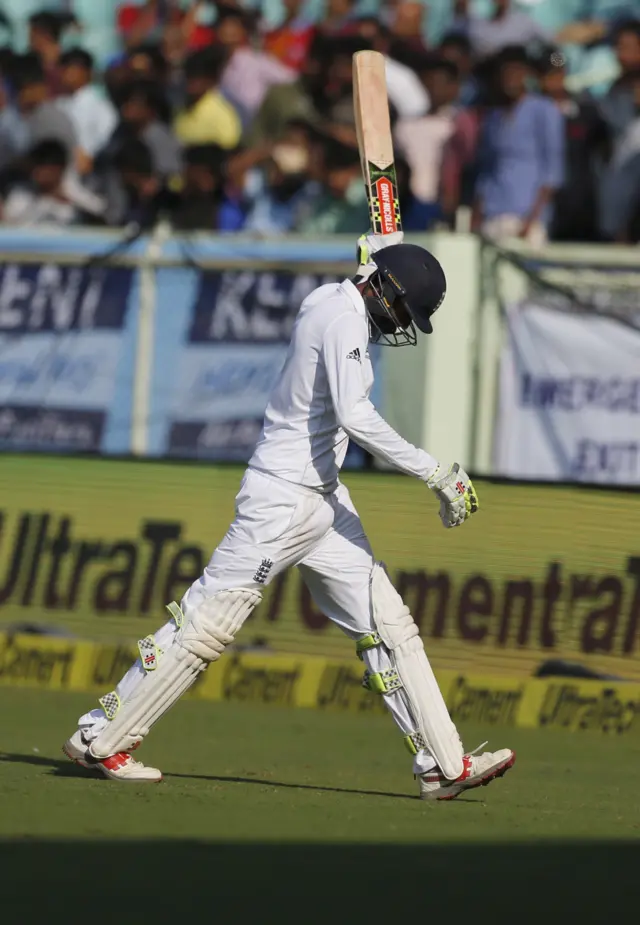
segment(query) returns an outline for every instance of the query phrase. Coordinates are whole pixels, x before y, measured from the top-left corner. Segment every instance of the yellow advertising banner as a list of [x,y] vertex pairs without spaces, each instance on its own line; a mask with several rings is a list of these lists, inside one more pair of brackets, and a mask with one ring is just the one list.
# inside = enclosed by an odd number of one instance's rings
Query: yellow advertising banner
[[518,717],[518,725],[572,731],[595,731],[618,734],[640,731],[640,685],[635,683],[607,683],[559,678],[550,681],[527,681],[527,694]]
[[[378,557],[382,559],[420,627],[430,659],[437,669],[504,677],[529,676],[543,663],[558,659],[574,661],[597,671],[640,682],[640,497],[638,493],[555,486],[478,483],[481,512],[461,530],[443,531],[432,496],[420,482],[392,474],[358,473],[344,476]],[[0,629],[35,624],[112,644],[93,667],[94,687],[101,687],[103,678],[118,676],[131,653],[130,644],[164,622],[164,603],[176,598],[197,578],[228,526],[242,472],[238,467],[108,460],[2,456],[0,464]],[[260,651],[351,659],[352,645],[315,606],[294,568],[267,586],[263,602],[242,630],[241,644]],[[360,696],[349,673],[334,675],[327,669],[322,676],[327,708],[345,700],[357,710]],[[465,705],[465,691],[456,694]]]
[[[552,728],[571,732],[586,730],[618,735],[640,732],[640,684],[556,679],[552,681],[467,674],[451,671],[439,671],[437,675],[451,715],[457,724],[468,722],[489,726]],[[312,708],[328,711],[386,713],[383,698],[362,688],[362,666],[355,658],[348,662],[311,656],[269,655],[232,651],[202,676],[188,696],[205,700],[280,706]],[[113,688],[135,655],[134,650],[105,644],[69,641],[30,635],[0,635],[0,684],[51,690],[86,691],[88,696],[104,693]]]
[[207,699],[281,706],[315,707],[318,680],[323,666],[323,660],[302,656],[270,656],[247,654],[239,654],[231,652],[215,666],[215,670],[207,671],[199,687],[198,696]]
[[518,725],[530,682],[524,679],[470,675],[451,672],[438,672],[438,679],[454,723],[472,722],[484,725],[509,726]]
[[51,690],[61,690],[80,691],[87,690],[92,661],[97,647],[91,643],[71,641],[27,635],[9,636],[0,634],[0,686],[35,687]]

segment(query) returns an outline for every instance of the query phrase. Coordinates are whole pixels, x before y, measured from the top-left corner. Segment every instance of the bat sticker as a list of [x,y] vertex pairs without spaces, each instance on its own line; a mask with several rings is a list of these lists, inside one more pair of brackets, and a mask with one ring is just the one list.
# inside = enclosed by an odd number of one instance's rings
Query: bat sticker
[[375,234],[389,234],[402,229],[396,177],[394,164],[382,170],[369,162],[369,170],[371,186],[370,195],[372,229]]

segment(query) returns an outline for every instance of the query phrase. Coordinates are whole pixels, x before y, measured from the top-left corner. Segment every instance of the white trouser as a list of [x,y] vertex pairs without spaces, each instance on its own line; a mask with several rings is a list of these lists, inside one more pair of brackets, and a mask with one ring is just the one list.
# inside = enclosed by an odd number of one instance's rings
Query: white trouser
[[[329,496],[318,494],[249,468],[244,476],[236,500],[235,519],[211,559],[202,576],[185,593],[181,605],[185,620],[202,601],[222,591],[244,588],[260,590],[288,566],[297,565],[317,606],[355,641],[375,632],[372,611],[370,582],[375,560],[360,519],[344,484]],[[415,732],[415,726],[402,691],[382,694],[396,723],[405,736]],[[388,651],[381,645],[362,652],[365,668],[375,674],[392,667]],[[123,703],[146,675],[138,659],[115,688]],[[108,722],[102,709],[95,709],[81,717],[79,725],[90,742]],[[171,645],[178,629],[172,619],[155,634],[156,645],[164,651]],[[414,773],[423,773],[434,768],[435,762],[426,748],[414,755]]]

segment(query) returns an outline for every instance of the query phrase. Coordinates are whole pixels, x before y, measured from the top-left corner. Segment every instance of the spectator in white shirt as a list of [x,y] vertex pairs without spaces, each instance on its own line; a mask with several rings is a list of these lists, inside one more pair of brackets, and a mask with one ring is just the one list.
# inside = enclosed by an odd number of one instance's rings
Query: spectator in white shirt
[[71,120],[74,126],[77,138],[76,166],[81,176],[91,172],[95,158],[99,151],[106,146],[118,123],[118,115],[112,103],[92,84],[94,69],[93,57],[84,50],[77,48],[64,53],[60,60],[60,74],[63,96],[58,100],[58,104]]
[[44,70],[39,58],[32,53],[16,57],[12,70],[11,78],[15,91],[16,107],[26,131],[26,148],[30,148],[41,141],[55,139],[63,144],[71,158],[77,145],[76,131],[71,120],[50,97]]
[[399,118],[414,118],[424,115],[429,109],[429,98],[425,87],[412,68],[391,57],[389,51],[391,36],[389,31],[375,16],[359,17],[353,24],[353,31],[362,38],[370,42],[373,48],[385,56],[387,85],[389,100]]
[[4,224],[19,226],[40,226],[44,225],[67,226],[89,218],[93,220],[102,218],[105,210],[105,202],[80,186],[69,168],[69,154],[60,140],[43,140],[33,147],[26,160],[27,171],[23,180],[18,182],[9,192],[2,207],[1,216]]

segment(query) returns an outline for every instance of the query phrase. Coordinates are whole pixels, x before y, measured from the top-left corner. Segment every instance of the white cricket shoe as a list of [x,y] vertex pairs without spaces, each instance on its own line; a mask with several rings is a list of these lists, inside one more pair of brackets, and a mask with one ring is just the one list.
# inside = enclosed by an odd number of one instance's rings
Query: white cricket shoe
[[88,753],[88,744],[84,741],[81,731],[77,730],[72,737],[65,742],[62,749],[65,755],[72,761],[86,769],[96,769],[102,772],[108,779],[127,782],[161,782],[162,774],[159,769],[148,767],[136,760],[127,752],[121,752],[101,761],[91,758]]
[[502,749],[494,753],[486,752],[479,755],[472,753],[463,756],[463,772],[456,780],[449,780],[442,775],[441,771],[437,768],[419,776],[420,786],[420,798],[424,800],[453,800],[464,791],[489,784],[493,780],[502,776],[514,765],[516,758],[515,752],[509,749]]

